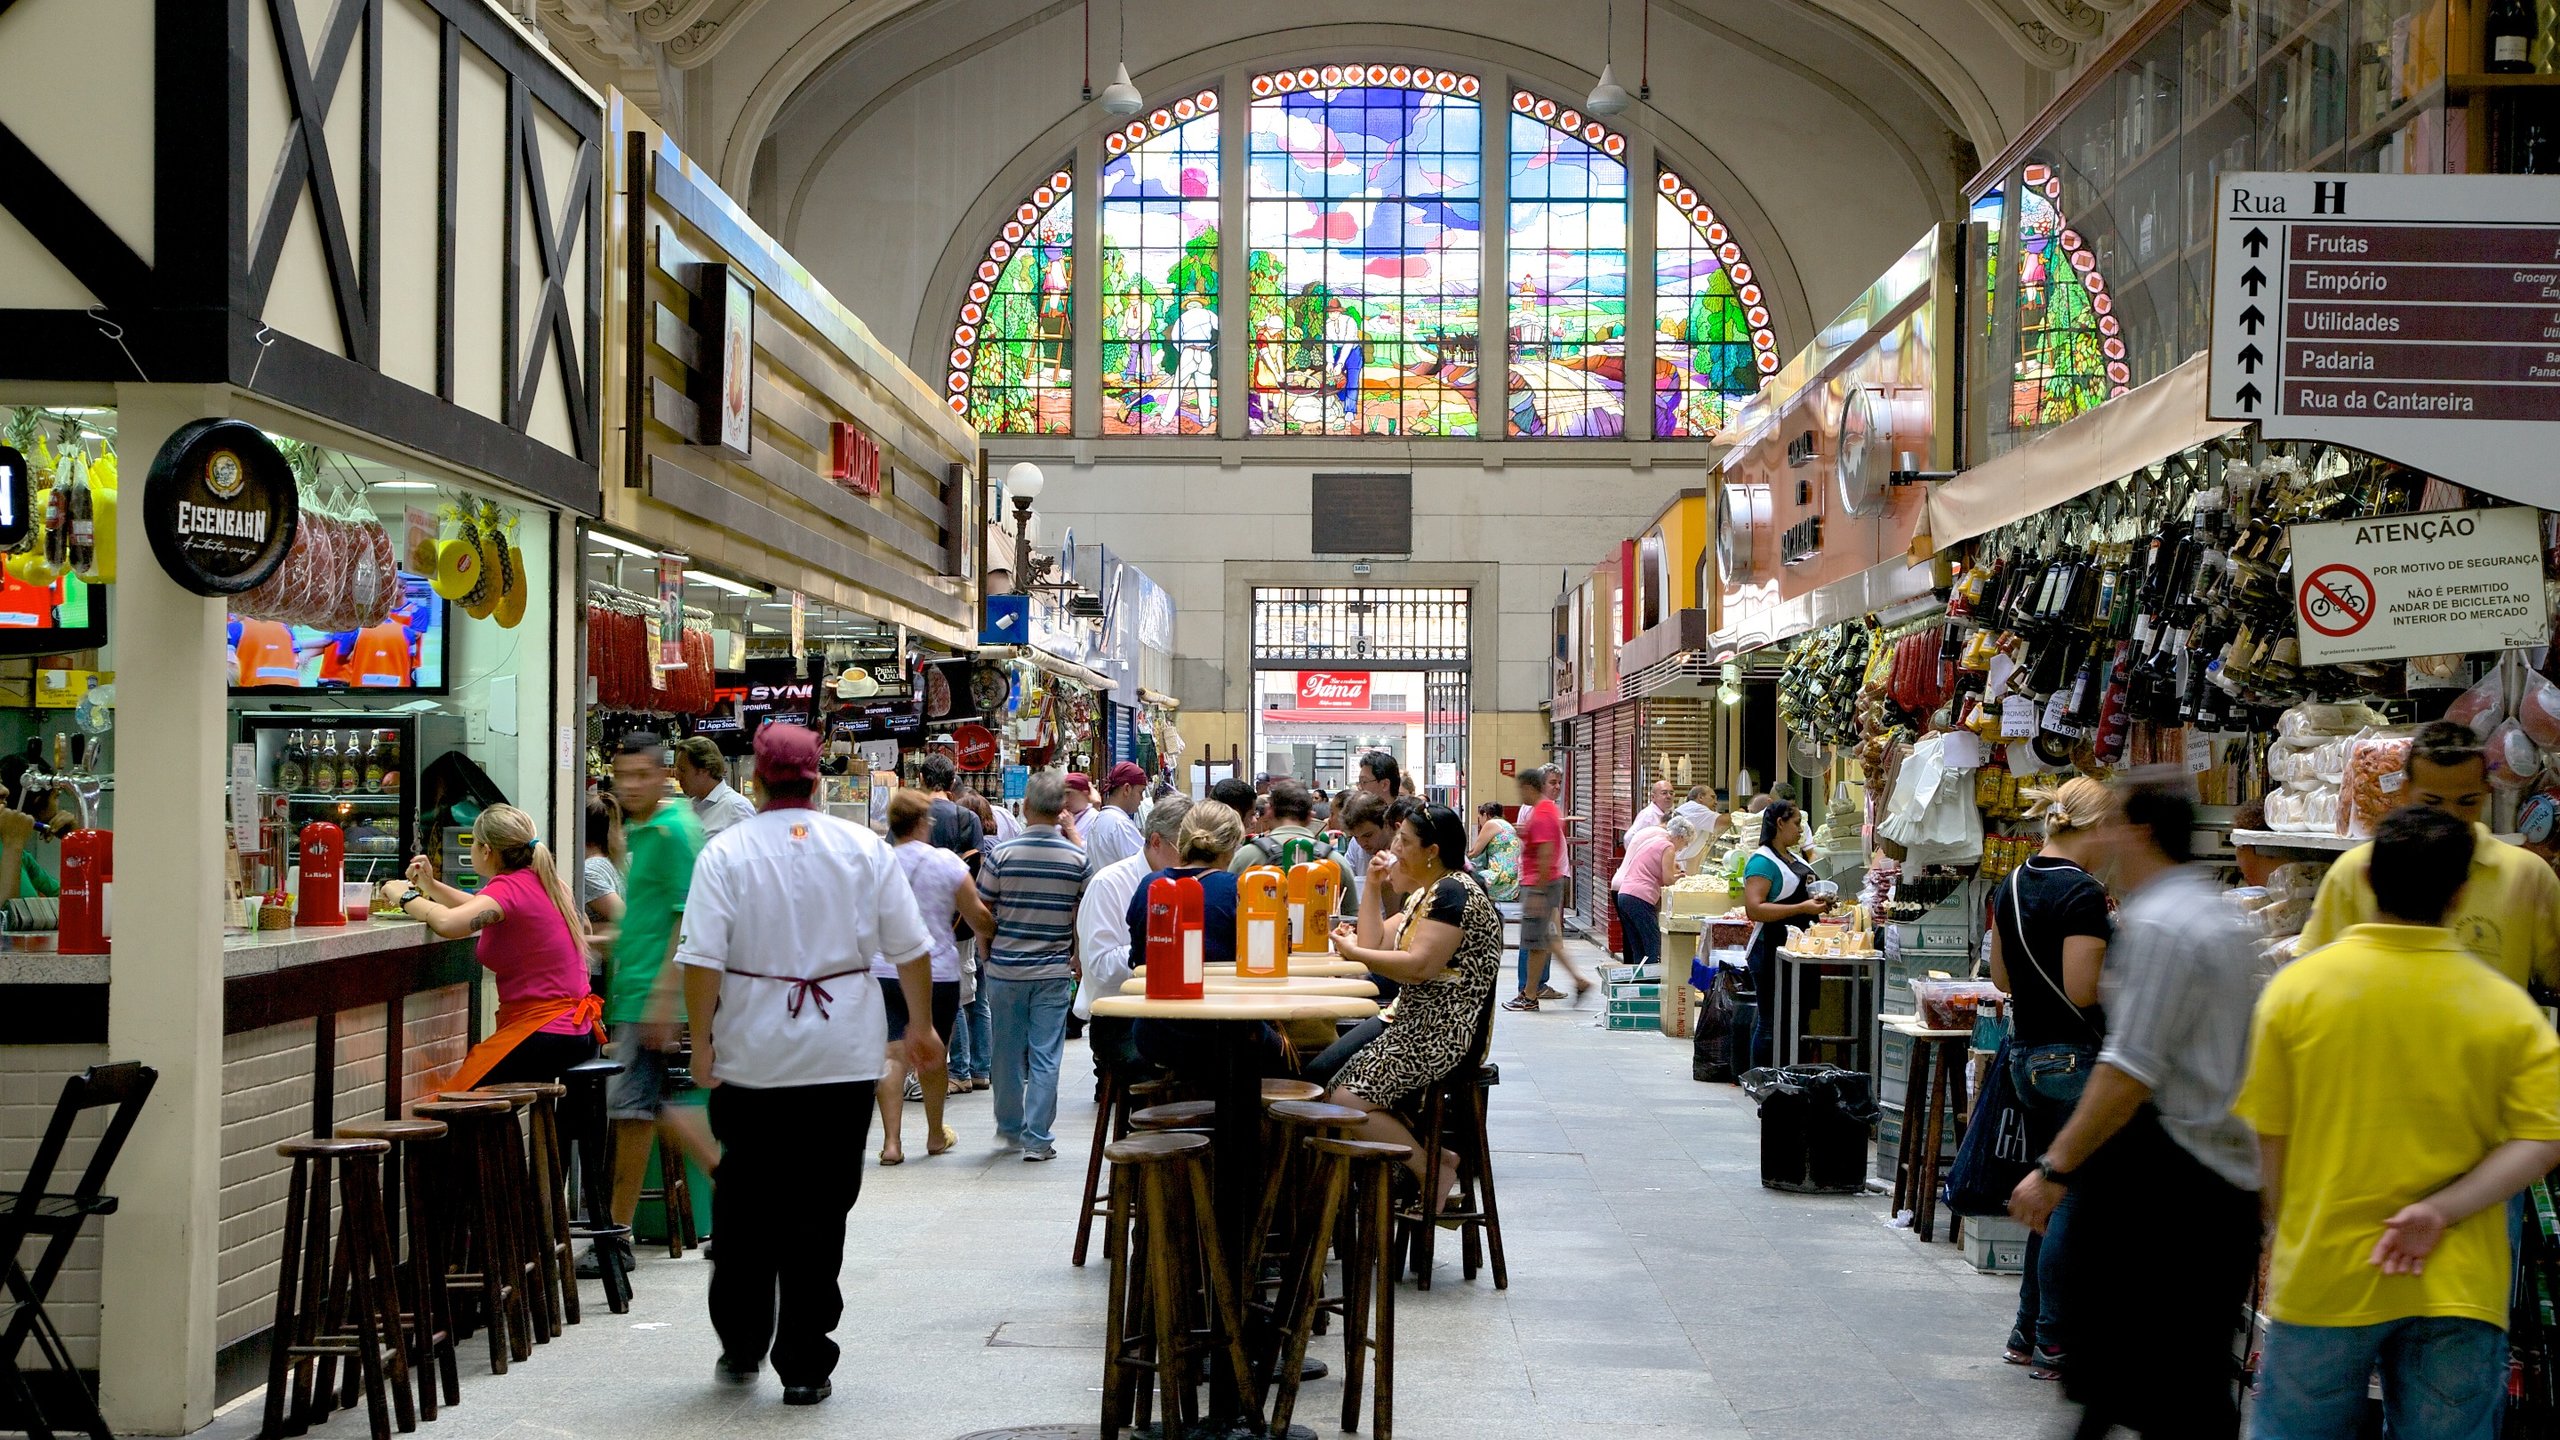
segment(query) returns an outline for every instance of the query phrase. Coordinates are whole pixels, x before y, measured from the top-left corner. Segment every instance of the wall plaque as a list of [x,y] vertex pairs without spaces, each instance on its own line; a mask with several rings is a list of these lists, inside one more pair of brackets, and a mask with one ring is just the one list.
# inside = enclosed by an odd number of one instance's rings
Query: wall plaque
[[1408,473],[1391,474],[1317,474],[1312,477],[1312,554],[1368,556],[1408,556],[1412,549],[1412,476]]
[[244,592],[267,580],[290,549],[298,522],[298,487],[283,453],[254,425],[237,419],[206,419],[190,423],[173,434],[155,457],[146,481],[143,522],[156,559],[179,585],[199,595],[222,596]]

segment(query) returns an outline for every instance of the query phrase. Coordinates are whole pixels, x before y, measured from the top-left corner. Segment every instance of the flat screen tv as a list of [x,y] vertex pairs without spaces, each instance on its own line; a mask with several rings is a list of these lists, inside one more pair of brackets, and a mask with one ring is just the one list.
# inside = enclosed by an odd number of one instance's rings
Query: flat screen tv
[[48,586],[35,586],[13,579],[0,579],[0,657],[38,656],[99,648],[106,643],[108,592],[68,574]]
[[362,630],[334,632],[232,613],[226,628],[227,663],[232,694],[269,696],[294,691],[358,690],[439,694],[447,692],[448,607],[424,578],[402,571],[403,601],[383,622]]

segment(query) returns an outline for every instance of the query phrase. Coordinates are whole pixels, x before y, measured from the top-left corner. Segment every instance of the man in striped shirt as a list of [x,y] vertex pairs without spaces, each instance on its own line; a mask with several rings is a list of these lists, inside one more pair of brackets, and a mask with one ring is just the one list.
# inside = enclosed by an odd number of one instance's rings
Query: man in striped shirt
[[1065,802],[1065,781],[1055,773],[1044,773],[1031,779],[1021,806],[1026,824],[1022,833],[993,847],[976,882],[997,923],[983,973],[990,1003],[994,1056],[992,1075],[998,1148],[1021,1150],[1027,1162],[1055,1158],[1052,1132],[1066,1025],[1076,972],[1074,920],[1089,874],[1086,852],[1060,832],[1058,821]]

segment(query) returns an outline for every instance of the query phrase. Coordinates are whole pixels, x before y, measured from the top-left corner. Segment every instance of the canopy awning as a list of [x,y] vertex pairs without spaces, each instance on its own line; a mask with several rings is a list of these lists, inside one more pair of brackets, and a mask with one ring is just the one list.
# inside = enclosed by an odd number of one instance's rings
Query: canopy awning
[[2208,356],[2199,353],[2162,375],[1998,457],[1931,489],[1926,526],[1913,545],[1919,557],[2035,514],[2240,427],[2238,423],[2207,418]]

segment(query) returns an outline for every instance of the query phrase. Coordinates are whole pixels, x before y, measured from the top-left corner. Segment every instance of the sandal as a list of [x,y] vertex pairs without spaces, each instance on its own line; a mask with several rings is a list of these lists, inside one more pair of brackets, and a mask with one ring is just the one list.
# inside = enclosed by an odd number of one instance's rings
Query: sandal
[[1534,994],[1521,994],[1504,1003],[1505,1009],[1517,1012],[1534,1012],[1539,1010],[1540,1002]]
[[904,1155],[902,1150],[894,1156],[884,1149],[878,1157],[879,1166],[886,1167],[899,1165],[904,1162]]
[[959,1136],[954,1128],[945,1123],[935,1139],[928,1142],[927,1153],[929,1157],[944,1154],[956,1146]]

